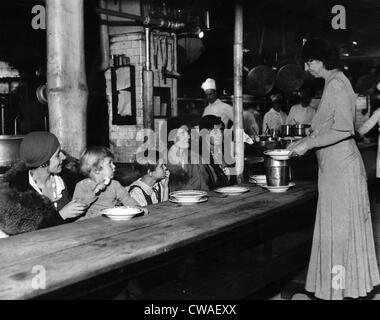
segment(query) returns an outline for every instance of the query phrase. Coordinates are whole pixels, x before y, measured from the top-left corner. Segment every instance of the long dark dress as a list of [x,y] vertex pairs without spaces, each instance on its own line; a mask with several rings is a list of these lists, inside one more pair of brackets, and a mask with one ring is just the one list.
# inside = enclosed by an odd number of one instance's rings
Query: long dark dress
[[316,297],[323,299],[342,299],[346,297],[356,298],[366,296],[374,287],[380,283],[379,274],[375,252],[365,169],[361,156],[354,139],[350,138],[331,145],[323,145],[323,134],[332,134],[336,131],[354,132],[355,95],[347,78],[340,71],[334,71],[326,81],[323,95],[316,114],[312,122],[312,139],[320,140],[320,148],[316,151],[319,167],[318,189],[319,194],[312,249],[306,284],[306,290],[314,292]]

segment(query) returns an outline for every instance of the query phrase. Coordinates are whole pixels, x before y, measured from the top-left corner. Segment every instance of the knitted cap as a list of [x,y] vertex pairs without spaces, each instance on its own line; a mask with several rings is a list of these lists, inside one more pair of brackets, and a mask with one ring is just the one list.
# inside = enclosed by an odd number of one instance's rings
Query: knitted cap
[[27,167],[32,168],[36,168],[42,165],[48,161],[57,150],[61,146],[56,136],[52,133],[43,131],[39,132],[36,132],[32,132],[26,135],[23,139],[20,146],[20,158],[26,163]]

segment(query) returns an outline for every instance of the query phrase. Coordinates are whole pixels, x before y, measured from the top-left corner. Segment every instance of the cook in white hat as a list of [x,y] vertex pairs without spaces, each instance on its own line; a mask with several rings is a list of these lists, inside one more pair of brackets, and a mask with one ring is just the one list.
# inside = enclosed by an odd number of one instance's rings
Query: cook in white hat
[[[201,87],[205,93],[208,104],[205,109],[203,113],[202,117],[208,115],[213,115],[217,116],[221,118],[225,126],[225,128],[229,128],[233,122],[233,110],[232,106],[225,103],[220,100],[217,96],[216,85],[215,80],[211,78],[207,78],[202,84]],[[229,120],[231,122],[229,125]]]

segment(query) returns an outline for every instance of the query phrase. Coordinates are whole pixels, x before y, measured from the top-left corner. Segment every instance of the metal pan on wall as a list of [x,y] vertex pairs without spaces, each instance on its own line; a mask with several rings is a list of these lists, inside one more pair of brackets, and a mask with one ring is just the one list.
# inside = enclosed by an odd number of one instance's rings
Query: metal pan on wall
[[305,72],[299,65],[295,64],[288,64],[282,67],[281,67],[277,74],[276,81],[276,86],[284,92],[290,93],[294,91],[299,90],[302,86],[305,80]]
[[263,65],[259,65],[250,70],[247,76],[247,87],[249,91],[253,94],[260,95],[265,95],[269,93],[273,89],[275,82],[275,74],[271,67]]
[[46,85],[40,85],[36,90],[36,95],[38,100],[41,104],[46,105],[48,104],[47,92],[47,88]]

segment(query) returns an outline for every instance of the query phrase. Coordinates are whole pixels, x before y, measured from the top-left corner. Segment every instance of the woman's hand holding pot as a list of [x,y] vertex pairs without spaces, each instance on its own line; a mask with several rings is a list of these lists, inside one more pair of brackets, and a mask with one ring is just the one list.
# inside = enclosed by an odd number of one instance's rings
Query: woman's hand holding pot
[[291,156],[303,156],[308,150],[308,146],[306,141],[307,137],[296,142],[291,143],[286,149],[291,151]]

